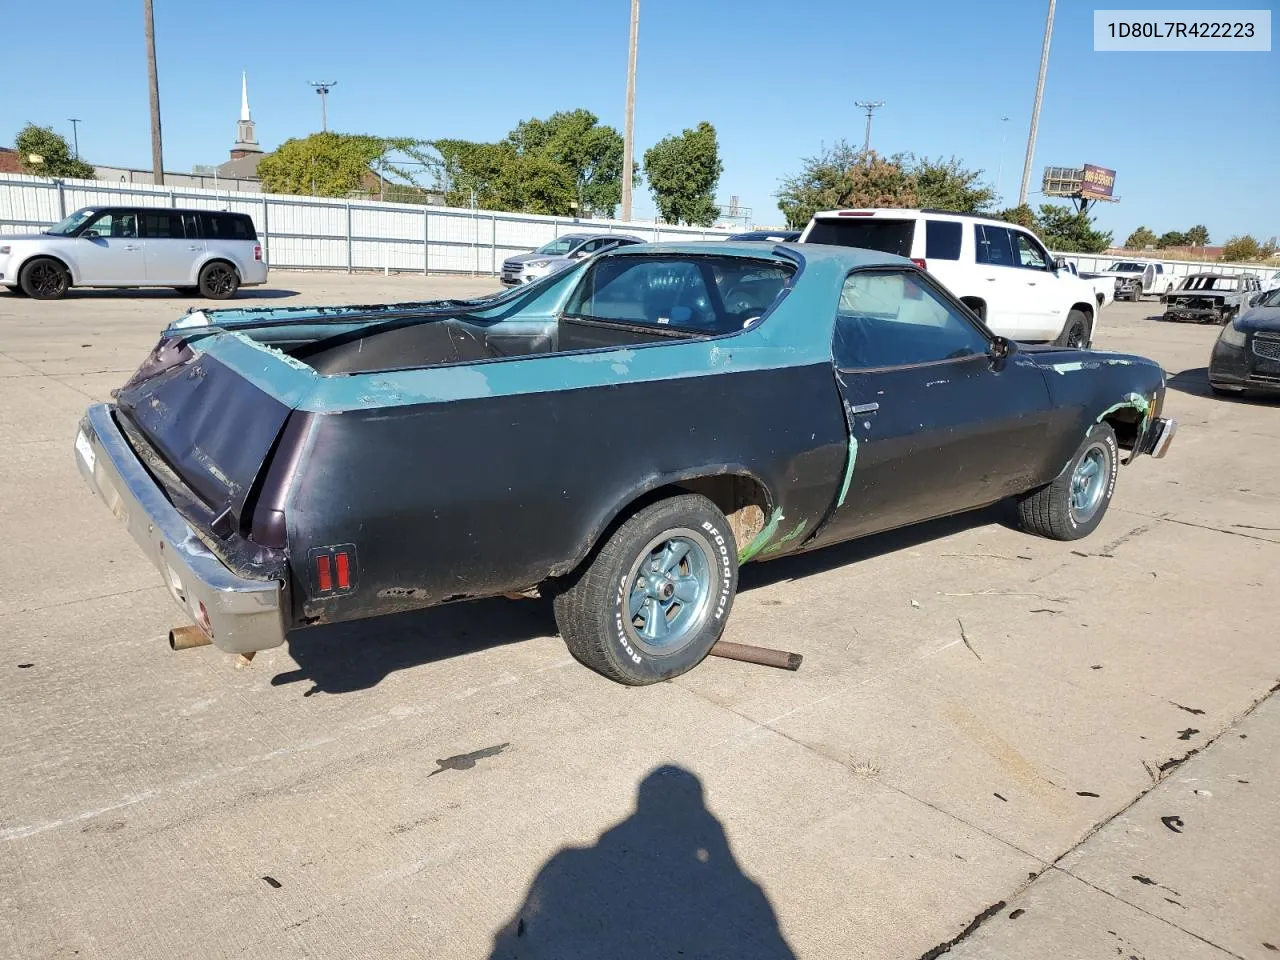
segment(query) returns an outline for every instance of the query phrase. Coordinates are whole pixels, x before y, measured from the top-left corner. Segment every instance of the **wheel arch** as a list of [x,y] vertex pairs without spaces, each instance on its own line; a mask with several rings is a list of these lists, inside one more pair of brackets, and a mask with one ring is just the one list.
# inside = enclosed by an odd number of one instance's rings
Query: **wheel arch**
[[198,285],[200,276],[206,267],[214,263],[224,263],[232,268],[241,282],[245,279],[239,264],[224,254],[220,253],[208,253],[205,257],[197,262],[192,277],[192,285]]
[[23,271],[34,260],[47,259],[57,262],[67,270],[71,277],[71,286],[79,285],[80,277],[77,267],[65,258],[49,252],[33,252],[19,263],[14,272],[15,282],[19,282]]
[[601,513],[564,567],[552,571],[552,577],[564,576],[581,568],[609,538],[617,528],[636,512],[656,502],[684,493],[698,493],[708,498],[725,514],[739,551],[764,528],[778,501],[768,484],[751,469],[741,464],[727,464],[712,468],[695,468],[652,477],[638,484]]

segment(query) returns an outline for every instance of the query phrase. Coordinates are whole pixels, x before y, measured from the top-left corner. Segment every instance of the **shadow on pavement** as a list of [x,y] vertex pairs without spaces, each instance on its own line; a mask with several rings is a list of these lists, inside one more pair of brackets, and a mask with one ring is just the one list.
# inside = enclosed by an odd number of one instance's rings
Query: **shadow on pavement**
[[250,287],[242,288],[237,296],[223,301],[209,300],[194,293],[184,293],[172,288],[73,288],[67,291],[63,299],[67,300],[84,299],[145,299],[186,300],[199,305],[217,308],[235,306],[237,302],[258,299],[279,299],[299,296],[299,291],[283,288],[264,288]]
[[795,955],[782,934],[770,902],[759,885],[745,875],[735,859],[721,823],[706,807],[700,780],[690,772],[674,765],[654,769],[638,786],[636,809],[629,817],[602,834],[592,847],[561,849],[541,868],[516,914],[496,934],[490,960],[532,960],[536,958],[634,960],[641,958],[713,957],[794,960]]
[[1167,388],[1191,395],[1209,398],[1223,402],[1268,405],[1276,405],[1280,400],[1280,394],[1271,395],[1258,392],[1235,394],[1216,394],[1212,392],[1207,375],[1208,367],[1198,367],[1181,371],[1167,380]]
[[[316,626],[295,631],[288,637],[289,651],[298,668],[275,675],[270,682],[276,687],[310,680],[304,696],[320,693],[339,694],[371,688],[393,672],[499,646],[557,634],[551,600],[545,596],[538,600],[510,600],[499,598],[453,604],[353,622]],[[931,521],[802,554],[744,566],[740,572],[739,591],[745,591],[788,580],[798,580],[836,568],[921,544],[980,526],[995,524],[1016,527],[1016,514],[1010,501],[987,508]]]

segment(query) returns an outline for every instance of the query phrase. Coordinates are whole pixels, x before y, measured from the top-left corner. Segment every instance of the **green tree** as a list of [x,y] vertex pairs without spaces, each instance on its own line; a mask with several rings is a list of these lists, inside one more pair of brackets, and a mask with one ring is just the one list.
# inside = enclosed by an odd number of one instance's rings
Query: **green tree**
[[963,169],[956,158],[932,160],[908,155],[900,160],[913,182],[919,206],[942,209],[959,213],[980,213],[986,211],[995,200],[995,190],[982,180],[982,172]]
[[1179,231],[1168,231],[1159,237],[1156,243],[1157,248],[1164,249],[1174,247],[1181,247],[1188,246],[1189,242],[1187,234]]
[[263,157],[258,166],[258,173],[267,192],[335,197],[346,196],[367,186],[370,178],[378,176],[374,169],[416,185],[419,175],[412,174],[394,162],[393,153],[403,153],[416,158],[423,157],[423,144],[410,138],[347,134],[324,132],[285,141],[276,151]]
[[1261,248],[1257,240],[1250,235],[1234,236],[1224,245],[1221,259],[1228,262],[1242,262],[1256,259],[1261,252]]
[[1042,204],[1039,209],[1036,231],[1042,240],[1051,250],[1067,252],[1100,253],[1111,245],[1113,235],[1110,231],[1106,232],[1095,230],[1091,216],[1086,213],[1080,213],[1070,206],[1053,204]]
[[715,129],[712,124],[702,120],[694,129],[686,129],[678,136],[667,136],[644,153],[644,171],[661,216],[666,222],[708,226],[714,223],[719,211],[713,198],[724,168],[718,153],[718,144]]
[[1034,212],[1030,206],[1026,204],[1003,210],[995,214],[996,218],[1007,222],[1016,224],[1027,229],[1036,230],[1038,226]]
[[[29,174],[52,177],[95,179],[95,170],[93,166],[73,156],[66,139],[50,128],[28,123],[18,134],[15,140],[15,146],[22,169]],[[40,157],[39,161],[31,161],[32,156]]]
[[1210,237],[1209,230],[1203,225],[1199,224],[1190,228],[1186,233],[1187,241],[1189,245],[1202,247],[1208,245]]
[[918,207],[918,199],[913,182],[898,158],[883,158],[873,151],[864,153],[841,140],[817,155],[803,159],[801,172],[782,181],[777,196],[779,208],[791,229],[802,229],[817,211],[846,208]]
[[956,158],[944,159],[919,158],[912,154],[900,154],[884,157],[871,150],[866,153],[838,140],[832,147],[815,156],[803,159],[801,172],[782,181],[777,196],[780,209],[791,228],[802,228],[817,210],[858,207],[930,207],[965,213],[978,213],[988,210],[995,198],[994,192],[982,179],[982,172],[964,169]]
[[1124,245],[1125,249],[1140,250],[1157,244],[1158,238],[1154,232],[1145,226],[1140,226],[1129,235]]
[[624,149],[623,138],[614,127],[600,125],[597,116],[585,109],[553,113],[547,120],[534,119],[520,122],[507,138],[521,157],[537,157],[562,166],[570,174],[576,199],[580,204],[582,211],[611,218],[621,200],[622,165]]

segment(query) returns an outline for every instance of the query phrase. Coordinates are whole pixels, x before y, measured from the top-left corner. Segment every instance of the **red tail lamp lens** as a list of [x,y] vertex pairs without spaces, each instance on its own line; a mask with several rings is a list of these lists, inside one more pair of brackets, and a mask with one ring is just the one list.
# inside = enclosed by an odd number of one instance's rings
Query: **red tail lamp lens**
[[316,557],[317,573],[317,584],[320,592],[327,592],[333,589],[333,580],[329,555],[320,555]]

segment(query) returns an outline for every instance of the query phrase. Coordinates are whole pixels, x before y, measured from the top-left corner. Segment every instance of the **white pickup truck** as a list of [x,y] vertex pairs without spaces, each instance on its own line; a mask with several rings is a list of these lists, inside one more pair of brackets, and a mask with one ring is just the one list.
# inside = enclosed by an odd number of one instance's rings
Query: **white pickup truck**
[[1114,282],[1114,298],[1136,301],[1145,296],[1162,296],[1171,292],[1179,281],[1161,262],[1136,260],[1121,260],[1113,263],[1105,270],[1098,273],[1080,274],[1083,279],[1112,278]]
[[993,332],[1023,342],[1051,342],[1062,346],[1087,347],[1095,337],[1101,304],[1092,283],[1077,276],[1062,259],[1053,257],[1032,232],[1006,221],[933,209],[878,209],[836,210],[816,213],[800,237],[799,243],[831,244],[863,248],[910,258],[930,273],[979,316]]

